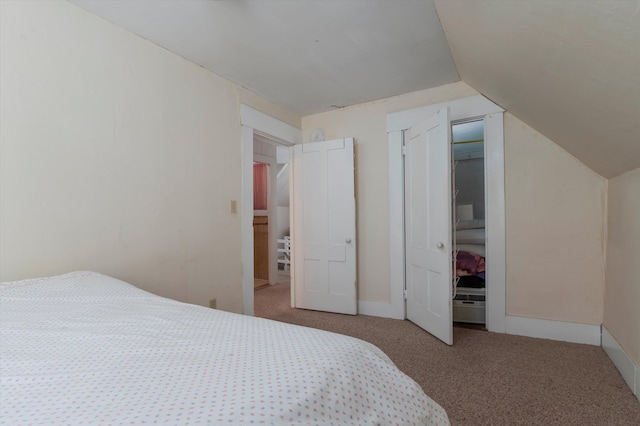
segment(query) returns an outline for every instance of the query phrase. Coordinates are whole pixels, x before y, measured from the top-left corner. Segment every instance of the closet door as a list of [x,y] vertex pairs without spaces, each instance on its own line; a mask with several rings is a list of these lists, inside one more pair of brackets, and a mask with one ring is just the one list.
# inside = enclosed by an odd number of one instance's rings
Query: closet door
[[443,109],[433,116],[407,130],[404,138],[405,172],[405,274],[407,318],[449,345],[453,344],[452,305],[452,264],[451,183],[450,166],[451,162],[449,109]]

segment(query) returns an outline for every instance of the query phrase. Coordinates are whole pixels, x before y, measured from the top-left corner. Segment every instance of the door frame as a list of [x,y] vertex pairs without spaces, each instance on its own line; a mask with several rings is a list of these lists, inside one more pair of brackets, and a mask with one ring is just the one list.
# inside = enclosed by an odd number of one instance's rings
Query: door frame
[[241,221],[242,243],[242,280],[243,302],[243,314],[254,316],[254,274],[253,209],[253,160],[254,154],[253,149],[254,133],[288,146],[302,143],[303,138],[301,130],[241,103],[240,108],[241,136],[242,177],[241,196]]
[[455,121],[476,118],[485,119],[485,193],[486,215],[485,219],[486,235],[486,274],[488,283],[486,298],[486,326],[489,331],[506,333],[505,209],[504,156],[504,144],[503,109],[480,94],[469,97],[399,112],[387,114],[387,123],[389,158],[389,209],[390,273],[391,309],[393,318],[406,319],[405,288],[404,217],[404,172],[402,150],[404,132],[427,117],[433,115],[440,109],[448,107],[450,111],[450,121]]

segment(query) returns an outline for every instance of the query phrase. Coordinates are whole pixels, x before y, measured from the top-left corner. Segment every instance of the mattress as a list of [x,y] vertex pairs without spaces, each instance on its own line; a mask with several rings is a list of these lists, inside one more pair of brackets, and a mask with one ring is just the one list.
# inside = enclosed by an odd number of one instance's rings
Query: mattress
[[426,395],[414,381],[400,371],[380,349],[366,342],[343,335],[195,306],[156,296],[113,278],[90,272],[77,272],[54,277],[5,283],[0,286],[0,393],[2,397],[0,424],[129,424],[160,423],[176,425],[221,423],[234,424],[418,424],[449,425],[445,410]]

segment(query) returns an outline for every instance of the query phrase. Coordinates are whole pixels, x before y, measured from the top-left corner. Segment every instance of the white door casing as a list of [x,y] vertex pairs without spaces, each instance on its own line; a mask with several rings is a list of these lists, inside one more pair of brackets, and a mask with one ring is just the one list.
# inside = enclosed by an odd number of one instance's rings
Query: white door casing
[[405,168],[405,215],[406,309],[407,318],[449,345],[453,344],[452,307],[452,267],[451,172],[450,126],[447,107],[433,116],[407,130],[405,134],[404,160]]
[[356,282],[356,244],[353,140],[348,138],[324,142],[308,143],[294,146],[292,158],[292,223],[293,228],[292,255],[292,303],[294,307],[355,315],[357,311]]
[[254,134],[262,135],[288,146],[302,143],[302,131],[270,116],[243,104],[240,109],[242,127],[241,134],[242,167],[241,216],[242,240],[242,298],[243,314],[252,316],[254,312],[254,277],[253,252],[254,248],[253,233],[253,154]]

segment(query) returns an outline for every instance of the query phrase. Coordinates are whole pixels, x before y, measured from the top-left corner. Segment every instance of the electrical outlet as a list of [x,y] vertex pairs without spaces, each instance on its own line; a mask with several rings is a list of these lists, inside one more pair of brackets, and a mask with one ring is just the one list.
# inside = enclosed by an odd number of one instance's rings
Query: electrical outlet
[[216,309],[217,303],[216,299],[214,298],[212,299],[210,299],[209,303],[209,307],[213,309]]
[[235,200],[231,200],[230,205],[230,212],[233,213],[237,213],[237,201]]

